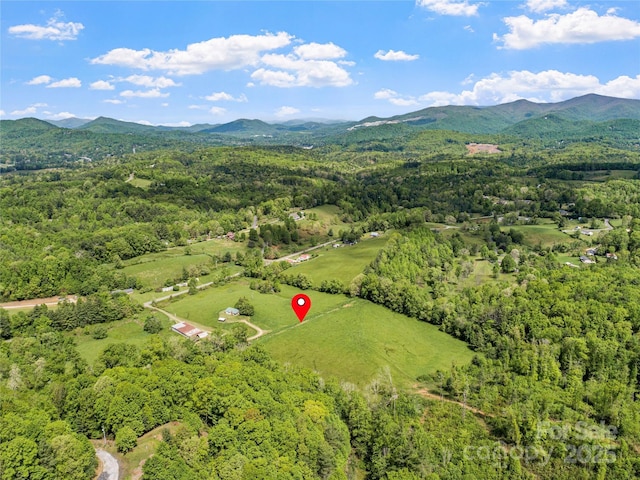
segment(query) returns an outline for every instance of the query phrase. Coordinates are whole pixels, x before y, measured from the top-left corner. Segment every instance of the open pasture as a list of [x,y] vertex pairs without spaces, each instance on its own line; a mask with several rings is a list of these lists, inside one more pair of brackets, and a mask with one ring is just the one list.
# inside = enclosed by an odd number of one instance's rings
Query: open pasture
[[470,361],[474,354],[464,343],[438,330],[436,326],[407,317],[365,300],[341,298],[347,300],[338,309],[309,316],[304,322],[290,326],[282,330],[263,337],[259,341],[275,359],[317,370],[320,374],[332,376],[360,385],[366,384],[388,367],[396,383],[407,388],[413,384],[418,376],[450,368],[452,364],[462,365]]
[[365,238],[355,245],[338,247],[328,246],[312,252],[318,256],[306,262],[296,265],[285,273],[294,274],[303,273],[310,278],[314,285],[318,286],[324,280],[338,279],[347,287],[352,279],[363,271],[376,257],[379,250],[384,247],[388,239],[388,234],[377,238]]

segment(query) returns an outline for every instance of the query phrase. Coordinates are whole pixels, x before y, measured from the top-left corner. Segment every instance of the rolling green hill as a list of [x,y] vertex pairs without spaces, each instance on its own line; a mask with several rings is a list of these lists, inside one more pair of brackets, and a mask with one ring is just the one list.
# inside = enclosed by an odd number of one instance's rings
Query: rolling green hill
[[132,122],[125,122],[105,117],[99,117],[94,120],[81,126],[77,129],[89,131],[96,133],[144,133],[159,132],[155,127]]
[[[416,134],[426,131],[450,131],[472,136],[458,139],[461,149],[464,143],[477,142],[477,135],[504,135],[504,142],[493,143],[522,144],[534,139],[542,147],[558,148],[572,143],[602,141],[608,146],[630,150],[637,150],[640,119],[640,100],[614,98],[591,94],[558,103],[540,104],[522,100],[489,107],[461,106],[433,107],[389,118],[369,117],[359,122],[324,123],[313,121],[291,121],[281,124],[272,124],[259,120],[240,119],[221,125],[204,124],[185,127],[152,126],[101,117],[79,126],[80,119],[70,119],[57,124],[76,128],[60,128],[50,123],[32,118],[0,121],[0,133],[2,140],[1,162],[17,169],[67,165],[83,158],[95,160],[136,151],[147,151],[165,148],[192,150],[201,145],[286,145],[302,147],[336,145],[358,152],[379,152],[408,151],[423,152],[424,140],[415,142]],[[431,145],[427,152],[434,152]]]

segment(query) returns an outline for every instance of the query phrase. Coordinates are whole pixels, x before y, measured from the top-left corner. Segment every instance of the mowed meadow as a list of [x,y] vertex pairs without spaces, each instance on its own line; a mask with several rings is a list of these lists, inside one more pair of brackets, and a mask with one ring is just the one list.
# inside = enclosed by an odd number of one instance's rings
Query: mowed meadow
[[[222,256],[228,252],[233,255],[237,252],[246,250],[244,244],[222,239],[212,239],[205,242],[194,243],[185,247],[174,247],[161,252],[146,254],[136,258],[123,262],[123,272],[131,276],[135,276],[145,287],[156,288],[164,286],[167,281],[176,279],[181,276],[183,269],[193,266],[205,266],[212,272],[221,267],[226,266],[231,267],[230,274],[239,271],[233,264],[216,263],[213,256]],[[201,281],[207,282],[206,275]]]
[[418,376],[448,369],[454,364],[461,365],[469,363],[474,353],[464,343],[440,331],[436,326],[407,317],[365,300],[307,290],[313,306],[304,321],[300,323],[291,308],[291,299],[299,290],[284,284],[278,294],[262,294],[250,289],[248,281],[244,279],[223,286],[205,290],[194,296],[185,296],[161,308],[180,317],[214,328],[221,324],[217,321],[219,312],[234,304],[243,295],[255,306],[255,314],[250,321],[270,333],[253,342],[262,346],[278,361],[311,368],[322,374],[363,386],[388,368],[398,386],[411,387]]
[[284,273],[296,275],[300,273],[307,275],[314,285],[318,285],[323,281],[336,279],[342,281],[344,285],[348,286],[352,279],[364,271],[367,266],[375,259],[378,252],[386,243],[388,239],[388,234],[377,238],[365,238],[355,245],[342,245],[338,247],[329,246],[310,252],[315,256],[307,261],[296,265]]

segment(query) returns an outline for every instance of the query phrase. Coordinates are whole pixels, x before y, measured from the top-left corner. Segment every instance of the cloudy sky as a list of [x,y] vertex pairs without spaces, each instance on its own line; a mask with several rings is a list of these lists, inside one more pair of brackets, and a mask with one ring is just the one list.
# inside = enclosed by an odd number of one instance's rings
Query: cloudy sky
[[331,1],[109,2],[1,1],[1,53],[0,116],[11,119],[31,116],[50,119],[108,117],[151,124],[182,125],[225,122],[240,118],[258,118],[272,122],[296,118],[361,119],[370,115],[389,116],[445,104],[491,105],[523,98],[543,102],[558,101],[588,93],[640,99],[640,11],[637,0],[607,0],[588,3],[570,0],[486,0]]

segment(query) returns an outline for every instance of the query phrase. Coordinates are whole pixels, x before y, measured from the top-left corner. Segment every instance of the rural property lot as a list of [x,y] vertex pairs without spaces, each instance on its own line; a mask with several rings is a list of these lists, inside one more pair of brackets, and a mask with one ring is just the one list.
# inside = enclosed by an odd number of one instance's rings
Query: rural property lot
[[284,273],[296,275],[300,273],[306,274],[315,285],[319,285],[322,281],[336,279],[342,281],[344,285],[348,286],[352,279],[363,271],[375,258],[379,250],[384,247],[390,234],[386,233],[383,237],[364,239],[355,245],[336,247],[329,246],[317,251],[318,256],[306,262],[297,265]]
[[315,369],[324,375],[329,375],[361,385],[366,384],[385,367],[389,367],[395,379],[408,388],[418,375],[449,369],[452,363],[459,365],[468,363],[474,354],[464,343],[438,330],[436,326],[407,317],[365,300],[307,290],[313,306],[302,324],[297,320],[291,308],[291,299],[299,290],[284,284],[279,294],[261,294],[249,288],[247,279],[243,279],[232,283],[200,292],[194,296],[186,296],[162,308],[187,320],[211,327],[229,328],[228,324],[220,324],[217,319],[220,311],[234,304],[240,296],[246,296],[256,309],[251,322],[270,332],[253,343],[262,344],[275,359]]
[[367,384],[386,367],[390,368],[393,378],[404,387],[409,387],[418,376],[450,368],[452,364],[463,365],[471,360],[473,353],[464,343],[438,330],[436,326],[410,318],[364,300],[341,297],[346,301],[339,309],[316,315],[299,324],[265,336],[260,342],[274,358],[282,362],[289,362],[311,368],[325,375],[330,375],[360,385]]

